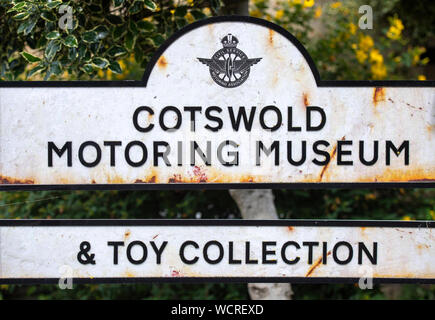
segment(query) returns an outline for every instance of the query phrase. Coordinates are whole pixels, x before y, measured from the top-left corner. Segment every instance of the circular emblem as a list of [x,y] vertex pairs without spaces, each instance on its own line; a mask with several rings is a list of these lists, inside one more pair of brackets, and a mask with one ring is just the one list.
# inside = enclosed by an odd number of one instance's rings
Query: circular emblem
[[241,50],[236,47],[238,43],[238,39],[230,34],[229,34],[221,40],[223,48],[219,50],[213,55],[211,59],[199,58],[198,59],[209,67],[210,74],[215,83],[226,88],[231,88],[238,87],[246,81],[250,73],[250,67],[259,62],[261,58],[248,59],[247,55]]

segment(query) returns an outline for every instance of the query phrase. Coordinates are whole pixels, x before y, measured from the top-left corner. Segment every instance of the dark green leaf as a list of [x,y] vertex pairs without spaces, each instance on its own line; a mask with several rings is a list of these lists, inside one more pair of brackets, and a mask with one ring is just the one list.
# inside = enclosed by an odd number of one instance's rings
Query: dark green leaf
[[195,20],[199,20],[207,17],[202,11],[196,10],[191,10],[190,12],[195,19]]
[[105,38],[109,33],[109,31],[107,27],[105,26],[100,25],[91,30],[96,33],[97,40],[101,40]]
[[127,53],[127,50],[124,48],[120,46],[112,46],[107,52],[107,54],[113,57],[117,57],[123,55]]
[[47,21],[53,22],[57,20],[56,14],[55,16],[52,12],[48,11],[44,11],[43,13],[42,11],[41,18],[42,18]]
[[133,35],[130,31],[125,38],[125,46],[129,51],[133,50],[135,43],[136,39],[135,35]]
[[24,2],[23,2],[16,4],[16,5],[7,11],[6,13],[16,12],[20,12],[26,9],[27,4]]
[[49,71],[50,74],[59,75],[62,73],[62,66],[60,62],[56,61],[57,62],[53,62],[50,66]]
[[127,31],[125,27],[121,26],[117,26],[113,28],[112,35],[114,40],[117,40],[123,36]]
[[175,16],[180,17],[184,17],[187,13],[187,7],[183,6],[182,6],[175,8]]
[[52,61],[56,54],[61,48],[62,46],[60,41],[58,40],[51,40],[47,45],[45,52],[45,55],[48,61]]
[[62,4],[62,1],[61,1],[55,0],[57,1],[52,1],[47,3],[46,6],[47,8],[52,9],[56,8],[57,7],[61,4]]
[[149,32],[154,30],[155,28],[154,24],[148,21],[143,20],[136,23],[137,27],[140,31],[142,31]]
[[30,15],[30,13],[28,12],[21,12],[23,13],[19,13],[12,17],[16,20],[20,20],[19,21],[27,19]]
[[18,28],[17,31],[17,33],[22,33],[25,35],[27,35],[31,33],[35,26],[38,20],[38,18],[34,16],[30,19],[28,19],[21,23]]
[[136,14],[140,12],[143,8],[144,4],[143,1],[135,1],[131,6],[129,9],[129,13],[132,14]]
[[78,42],[75,36],[73,35],[68,35],[64,40],[63,42],[65,46],[70,47],[78,47]]
[[33,55],[29,53],[25,52],[21,52],[21,54],[25,60],[26,59],[28,62],[32,63],[41,61],[41,59],[40,58]]
[[124,0],[113,0],[114,7],[116,7],[121,6],[124,2]]
[[52,31],[47,34],[46,35],[46,39],[50,40],[54,40],[60,37],[60,33],[57,31]]
[[123,24],[123,20],[120,16],[114,15],[109,15],[105,18],[109,21],[108,22],[114,25],[121,25]]
[[83,33],[82,38],[83,41],[87,43],[93,43],[98,41],[97,34],[97,33],[93,31],[90,31]]
[[160,34],[156,34],[158,35],[153,36],[151,39],[155,47],[159,47],[165,40],[163,36]]
[[40,64],[38,64],[38,65],[30,70],[29,71],[27,74],[27,78],[29,78],[34,75],[46,69],[46,67]]
[[85,72],[89,74],[91,74],[93,71],[94,70],[92,65],[90,64],[85,64],[81,69]]
[[109,61],[107,59],[99,57],[96,57],[92,59],[92,65],[100,69],[104,69],[109,65]]
[[155,11],[157,8],[157,6],[153,1],[149,0],[145,0],[144,3],[145,7],[152,11]]
[[114,61],[116,62],[112,62],[109,66],[109,69],[113,72],[119,74],[123,73],[122,72],[122,70],[118,62]]
[[138,33],[138,29],[136,23],[131,19],[129,22],[129,29],[133,34],[137,34]]

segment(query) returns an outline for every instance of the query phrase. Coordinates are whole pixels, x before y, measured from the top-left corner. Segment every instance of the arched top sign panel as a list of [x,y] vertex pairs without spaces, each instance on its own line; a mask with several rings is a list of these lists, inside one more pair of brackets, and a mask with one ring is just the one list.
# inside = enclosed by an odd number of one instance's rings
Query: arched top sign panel
[[230,16],[206,19],[192,24],[173,35],[154,55],[141,81],[57,82],[0,82],[0,188],[5,190],[20,189],[36,189],[217,188],[328,187],[402,186],[435,187],[435,174],[435,85],[434,81],[322,81],[312,59],[302,45],[284,29],[269,22],[255,18]]

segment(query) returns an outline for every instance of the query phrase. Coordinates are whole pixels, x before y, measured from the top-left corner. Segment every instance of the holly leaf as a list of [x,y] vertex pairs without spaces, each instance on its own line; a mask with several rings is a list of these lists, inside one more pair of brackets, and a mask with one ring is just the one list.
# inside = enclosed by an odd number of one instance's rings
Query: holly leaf
[[52,31],[48,33],[47,33],[45,37],[46,37],[46,39],[50,40],[54,40],[59,38],[60,37],[60,33],[57,31]]
[[64,40],[63,42],[65,46],[70,47],[78,48],[78,43],[77,38],[73,35],[68,35]]
[[109,65],[109,61],[107,59],[99,57],[94,57],[91,62],[93,66],[98,68],[101,69],[105,69]]
[[26,52],[21,52],[22,57],[27,61],[30,63],[38,62],[42,60],[38,57]]
[[116,62],[112,62],[109,66],[109,68],[113,73],[122,74],[122,70],[118,62],[114,61]]
[[112,46],[107,52],[108,55],[112,57],[118,57],[123,55],[127,53],[127,50],[121,46]]
[[149,0],[144,0],[144,6],[148,9],[152,11],[155,11],[157,8],[157,6],[153,1]]

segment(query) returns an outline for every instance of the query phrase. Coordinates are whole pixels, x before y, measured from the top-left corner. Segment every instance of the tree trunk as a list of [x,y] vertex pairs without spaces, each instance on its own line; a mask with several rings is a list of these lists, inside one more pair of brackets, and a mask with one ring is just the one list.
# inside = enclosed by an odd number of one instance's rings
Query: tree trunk
[[[241,212],[242,217],[245,219],[276,219],[278,218],[274,202],[274,198],[271,189],[266,189],[264,190],[229,190],[229,192],[237,204]],[[287,300],[291,299],[292,293],[291,285],[287,283],[271,284],[273,283],[248,283],[248,289],[251,299],[256,300]]]
[[[229,190],[230,194],[238,205],[241,214],[244,219],[278,219],[277,213],[274,203],[274,198],[271,189],[267,189],[265,190]],[[289,283],[249,283],[248,287],[249,294],[252,300],[290,300],[293,293]],[[242,15],[249,15],[249,0],[223,0],[224,5],[221,10],[221,15],[229,15],[233,14]]]

